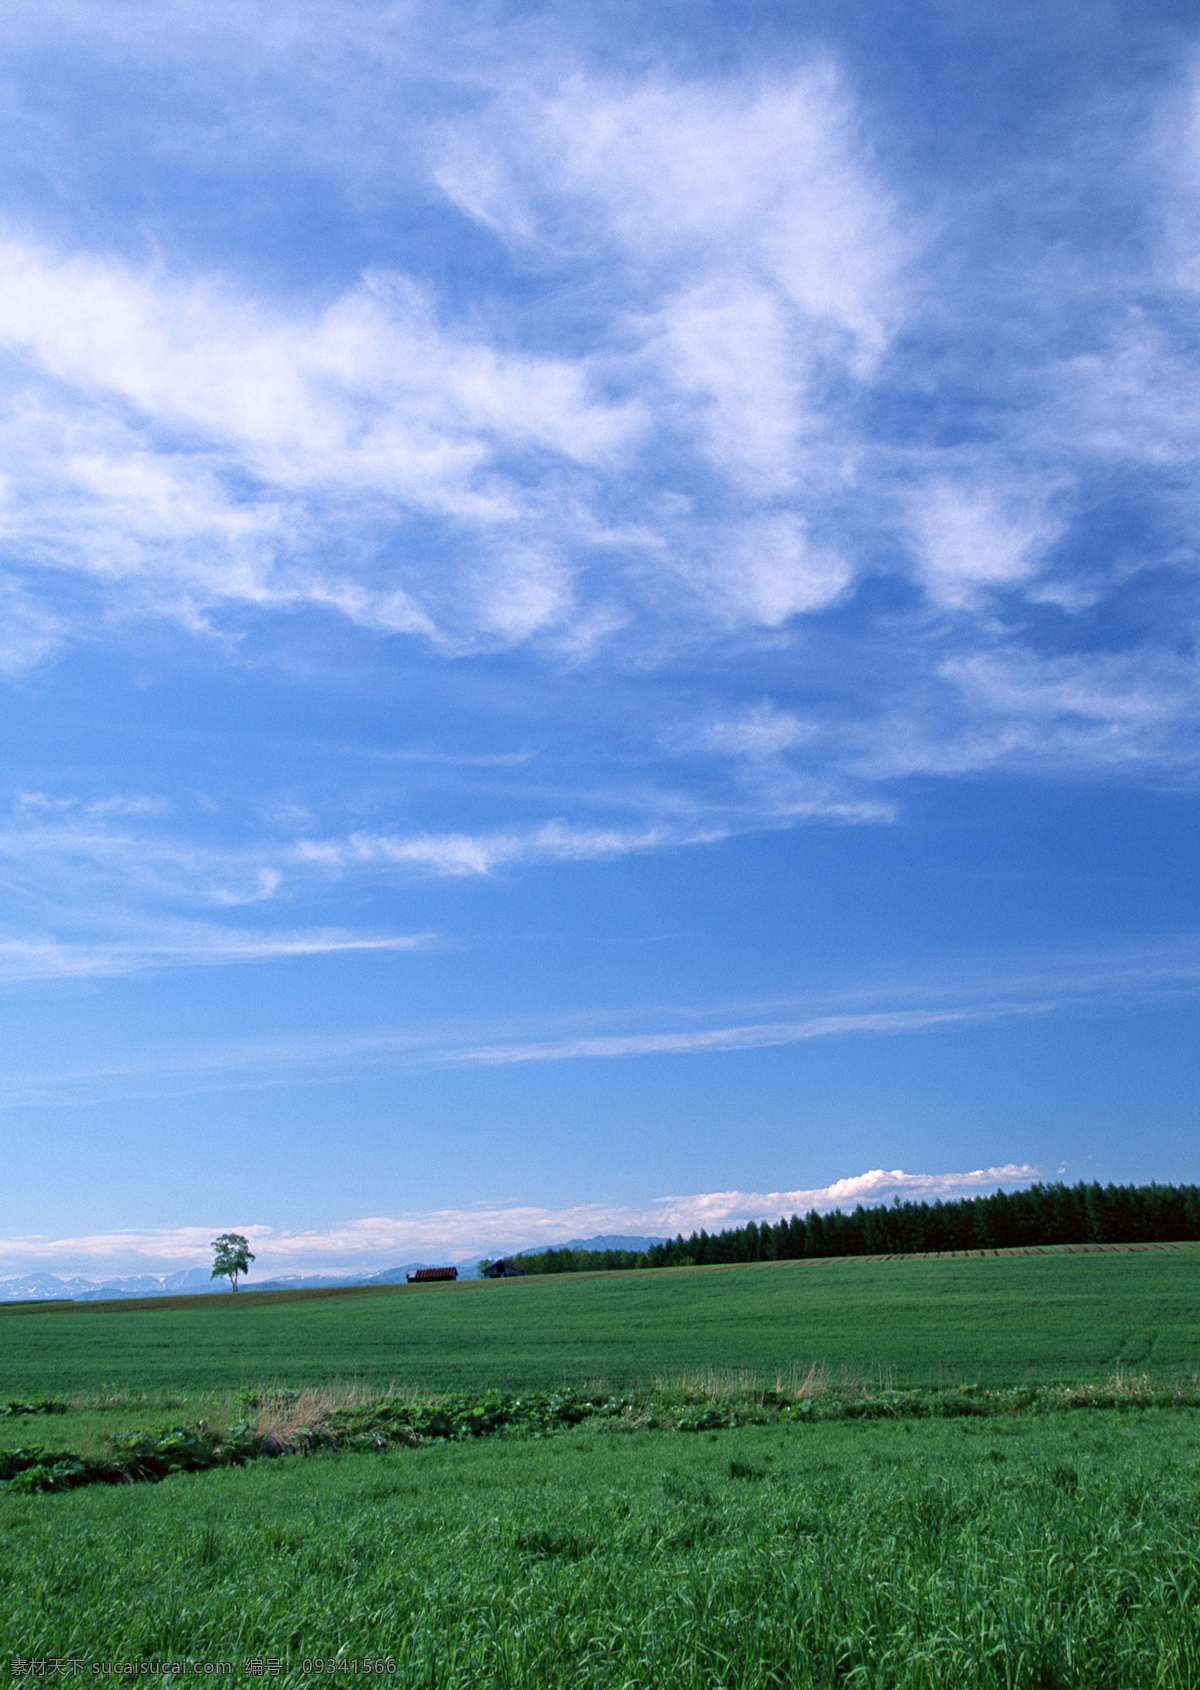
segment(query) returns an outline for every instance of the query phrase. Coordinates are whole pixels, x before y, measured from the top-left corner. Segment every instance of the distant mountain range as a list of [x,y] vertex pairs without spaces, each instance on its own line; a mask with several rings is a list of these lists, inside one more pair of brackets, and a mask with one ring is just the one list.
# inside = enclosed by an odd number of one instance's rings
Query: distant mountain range
[[[228,1281],[212,1279],[208,1270],[195,1268],[163,1276],[144,1275],[117,1277],[101,1282],[75,1277],[67,1279],[42,1273],[0,1281],[0,1302],[68,1300],[78,1302],[126,1298],[229,1293]],[[286,1275],[263,1281],[246,1280],[241,1288],[256,1290],[309,1288],[401,1283],[408,1272],[434,1263],[414,1262],[369,1275],[355,1276],[323,1275]],[[460,1277],[476,1277],[478,1263],[458,1264]]]
[[539,1245],[514,1253],[527,1255],[542,1253],[550,1249],[620,1250],[641,1251],[653,1245],[667,1242],[667,1238],[621,1235],[597,1235],[590,1238],[569,1240],[553,1245]]
[[[0,1281],[0,1302],[69,1301],[81,1302],[136,1297],[155,1297],[175,1295],[228,1294],[227,1282],[214,1280],[205,1268],[192,1268],[163,1276],[143,1275],[116,1277],[100,1282],[80,1277],[64,1278],[43,1272]],[[342,1287],[403,1283],[409,1271],[442,1264],[416,1260],[367,1275],[286,1275],[263,1281],[246,1281],[243,1288],[257,1290]],[[572,1239],[556,1245],[497,1251],[496,1256],[540,1253],[547,1248],[642,1250],[663,1239],[617,1235],[599,1235],[586,1239]],[[479,1257],[456,1263],[460,1279],[478,1278]]]

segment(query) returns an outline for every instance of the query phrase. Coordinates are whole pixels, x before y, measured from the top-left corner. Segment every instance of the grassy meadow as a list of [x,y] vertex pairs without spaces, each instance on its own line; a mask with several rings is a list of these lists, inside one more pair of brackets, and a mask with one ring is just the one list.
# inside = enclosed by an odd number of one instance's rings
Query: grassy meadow
[[302,1385],[348,1379],[437,1390],[518,1390],[597,1381],[614,1390],[705,1369],[748,1369],[765,1377],[800,1365],[884,1377],[898,1385],[1100,1379],[1120,1370],[1168,1375],[1200,1372],[1200,1249],[1152,1249],[1089,1253],[1064,1251],[955,1258],[853,1258],[316,1293],[254,1293],[105,1304],[0,1306],[0,1397],[133,1391],[193,1393],[266,1383]]
[[6,1574],[0,1593],[0,1639],[7,1655],[131,1661],[230,1660],[244,1683],[247,1657],[279,1658],[282,1683],[321,1682],[305,1661],[392,1661],[388,1682],[436,1690],[512,1687],[872,1686],[882,1690],[1169,1686],[1190,1690],[1200,1681],[1200,1556],[1194,1527],[1200,1487],[1200,1416],[1101,1412],[1039,1419],[763,1427],[697,1436],[581,1429],[545,1440],[499,1440],[380,1453],[299,1457],[144,1485],[0,1499]]
[[[374,1676],[417,1690],[864,1687],[869,1690],[1191,1690],[1200,1682],[1200,1407],[1195,1376],[1200,1370],[1200,1250],[776,1264],[340,1294],[0,1309],[0,1397],[69,1397],[68,1413],[0,1418],[0,1451],[33,1444],[93,1454],[129,1427],[235,1420],[252,1406],[325,1398],[365,1401],[394,1383],[427,1400],[439,1392],[645,1386],[638,1415],[598,1415],[547,1434],[511,1425],[488,1436],[297,1453],[163,1479],[30,1494],[0,1483],[0,1670],[15,1658],[151,1664],[227,1662],[242,1683],[252,1660],[278,1661],[280,1685]],[[960,1417],[804,1418],[802,1412],[886,1387],[924,1389]],[[1146,1371],[1161,1381],[1191,1378],[1187,1391],[1118,1396],[1124,1407],[1057,1408],[1051,1385]],[[835,1383],[811,1398],[813,1365]],[[991,1393],[987,1416],[964,1412]]]

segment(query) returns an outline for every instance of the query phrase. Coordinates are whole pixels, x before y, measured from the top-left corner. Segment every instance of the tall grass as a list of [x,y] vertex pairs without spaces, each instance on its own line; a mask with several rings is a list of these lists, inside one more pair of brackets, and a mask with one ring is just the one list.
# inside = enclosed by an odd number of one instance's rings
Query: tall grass
[[1200,1551],[1194,1529],[1200,1482],[1200,1414],[1106,1409],[1087,1414],[955,1421],[780,1423],[688,1438],[643,1431],[610,1437],[588,1424],[554,1439],[434,1445],[375,1456],[322,1455],[171,1479],[160,1485],[0,1499],[6,1577],[0,1587],[0,1648],[10,1654],[136,1660],[227,1658],[280,1657],[283,1683],[313,1682],[304,1660],[393,1658],[392,1682],[422,1690],[624,1690],[644,1686],[896,1690],[1192,1690],[1200,1680]]

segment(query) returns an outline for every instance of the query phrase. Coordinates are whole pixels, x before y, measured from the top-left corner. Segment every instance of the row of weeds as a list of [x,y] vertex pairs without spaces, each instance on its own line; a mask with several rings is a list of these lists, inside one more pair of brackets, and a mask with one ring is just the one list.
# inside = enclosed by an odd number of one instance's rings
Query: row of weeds
[[[433,1397],[353,1385],[292,1390],[240,1388],[192,1425],[141,1427],[107,1434],[99,1447],[81,1451],[48,1450],[40,1444],[0,1452],[0,1490],[59,1491],[93,1483],[125,1484],[277,1457],[341,1451],[372,1451],[499,1435],[534,1437],[551,1435],[588,1422],[598,1430],[708,1432],[745,1426],[846,1420],[931,1419],[1057,1414],[1088,1409],[1149,1410],[1200,1408],[1200,1374],[1166,1383],[1142,1376],[1117,1375],[1104,1384],[1023,1384],[1005,1389],[973,1385],[903,1390],[831,1377],[819,1367],[764,1383],[751,1373],[696,1372],[621,1395],[568,1388],[550,1392],[461,1394]],[[37,1403],[9,1403],[0,1415],[57,1414],[82,1405],[47,1399]]]

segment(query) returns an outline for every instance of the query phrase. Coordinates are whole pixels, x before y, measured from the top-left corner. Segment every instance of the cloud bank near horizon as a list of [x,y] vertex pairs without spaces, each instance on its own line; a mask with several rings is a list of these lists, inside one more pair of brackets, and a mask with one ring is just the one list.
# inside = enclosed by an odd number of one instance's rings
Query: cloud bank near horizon
[[960,1173],[926,1174],[877,1169],[821,1187],[763,1193],[730,1191],[655,1199],[642,1207],[586,1204],[555,1210],[528,1205],[480,1206],[362,1219],[326,1229],[291,1233],[249,1221],[200,1227],[119,1232],[61,1239],[34,1237],[0,1239],[0,1273],[9,1278],[36,1271],[101,1278],[211,1266],[211,1237],[232,1229],[250,1238],[256,1257],[255,1278],[308,1273],[368,1273],[430,1255],[459,1260],[504,1250],[541,1246],[597,1235],[672,1236],[704,1228],[710,1231],[802,1213],[890,1201],[895,1196],[921,1201],[962,1197],[1034,1182],[1040,1170],[1024,1163]]

